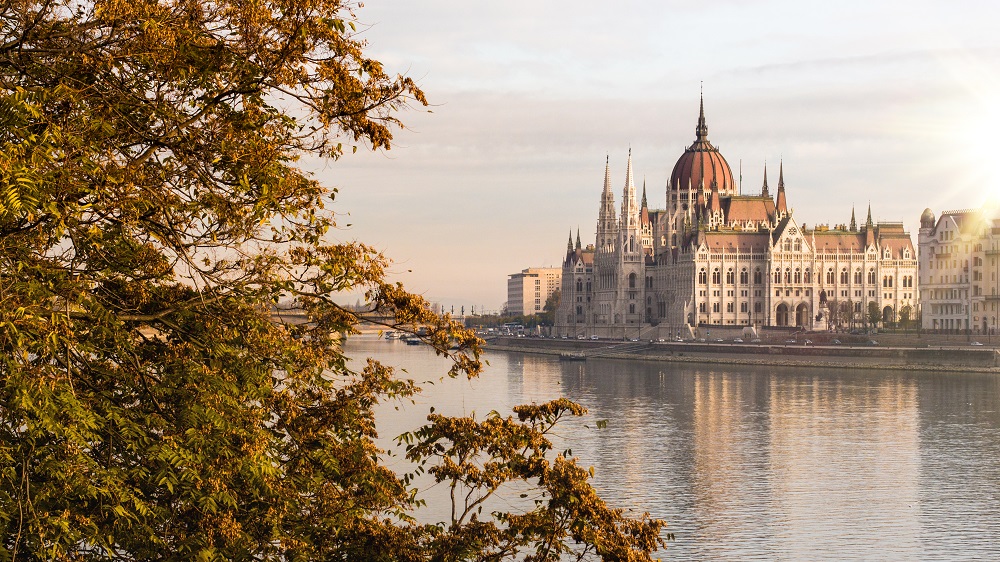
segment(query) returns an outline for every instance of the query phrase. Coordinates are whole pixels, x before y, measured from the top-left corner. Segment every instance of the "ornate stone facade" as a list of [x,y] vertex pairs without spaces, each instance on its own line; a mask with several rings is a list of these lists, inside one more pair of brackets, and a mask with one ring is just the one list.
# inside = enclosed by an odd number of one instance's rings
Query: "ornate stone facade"
[[727,161],[709,140],[702,101],[696,131],[696,141],[678,158],[666,187],[666,209],[649,210],[644,186],[640,204],[633,182],[631,153],[628,160],[620,210],[615,207],[609,162],[606,167],[594,246],[581,247],[579,233],[575,247],[570,244],[563,266],[562,296],[556,321],[558,335],[579,336],[659,338],[689,337],[696,326],[796,326],[813,330],[862,326],[869,315],[869,302],[877,306],[884,322],[897,322],[901,311],[915,318],[917,255],[902,223],[873,223],[870,208],[864,225],[858,225],[852,212],[850,225],[821,225],[808,229],[796,222],[787,203],[782,165],[775,197],[771,197],[765,169],[760,195],[740,195]]
[[922,215],[918,239],[919,249],[922,328],[942,332],[970,332],[974,334],[996,334],[1000,328],[998,324],[1000,296],[1000,209],[993,205],[979,209],[944,211],[936,221],[932,209],[926,209]]

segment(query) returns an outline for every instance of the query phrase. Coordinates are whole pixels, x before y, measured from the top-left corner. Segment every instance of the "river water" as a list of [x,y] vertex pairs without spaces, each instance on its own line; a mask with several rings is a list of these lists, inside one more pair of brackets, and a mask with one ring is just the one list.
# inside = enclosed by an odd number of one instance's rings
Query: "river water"
[[[561,362],[554,357],[506,352],[488,352],[486,374],[474,381],[442,379],[448,364],[427,347],[363,338],[349,340],[347,353],[358,361],[369,355],[408,371],[403,375],[422,383],[425,392],[413,404],[383,405],[378,418],[383,445],[390,446],[390,438],[421,425],[431,405],[444,414],[484,416],[493,409],[507,415],[512,406],[565,396],[586,406],[591,412],[560,427],[558,449],[570,447],[583,465],[596,467],[595,486],[610,504],[663,518],[677,538],[661,556],[666,560],[1000,560],[1000,385],[995,375],[706,365],[592,359],[585,362]],[[423,519],[444,520],[447,513],[440,490],[429,489]],[[406,465],[397,457],[389,462],[402,472]],[[608,420],[605,428],[597,429],[596,420]]]

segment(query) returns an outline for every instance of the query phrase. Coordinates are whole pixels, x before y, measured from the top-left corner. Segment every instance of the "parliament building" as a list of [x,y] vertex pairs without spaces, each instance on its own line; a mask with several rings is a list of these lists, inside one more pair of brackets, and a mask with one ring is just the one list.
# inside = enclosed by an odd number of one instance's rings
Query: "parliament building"
[[582,245],[578,231],[574,245],[571,233],[562,270],[561,300],[555,321],[555,333],[572,337],[658,338],[691,337],[699,327],[726,326],[774,326],[821,330],[864,326],[874,302],[884,323],[914,317],[917,300],[917,254],[903,223],[872,222],[870,206],[864,223],[856,221],[853,211],[849,224],[805,226],[797,223],[788,206],[782,164],[773,196],[765,171],[759,195],[740,194],[727,160],[709,140],[702,99],[694,141],[677,160],[666,186],[665,209],[649,209],[644,185],[640,200],[634,187],[631,154],[628,159],[620,207],[616,206],[609,161],[606,166],[594,245]]

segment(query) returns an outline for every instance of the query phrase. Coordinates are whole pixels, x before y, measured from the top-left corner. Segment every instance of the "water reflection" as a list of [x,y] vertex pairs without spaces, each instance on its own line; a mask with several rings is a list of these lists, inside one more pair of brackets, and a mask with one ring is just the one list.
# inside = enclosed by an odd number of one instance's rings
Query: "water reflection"
[[[1000,397],[995,376],[750,367],[736,368],[602,360],[564,362],[541,356],[494,352],[487,374],[479,381],[446,381],[435,384],[417,406],[388,414],[379,423],[391,433],[419,424],[429,403],[452,414],[506,412],[515,404],[566,396],[590,408],[588,417],[563,426],[559,443],[597,470],[596,485],[610,502],[665,518],[677,538],[667,559],[949,560],[993,558],[1000,536],[1000,467]],[[409,365],[411,374],[440,375],[443,364],[424,348],[409,348],[378,342],[349,344],[349,349]],[[607,418],[608,428],[597,431],[594,421]]]

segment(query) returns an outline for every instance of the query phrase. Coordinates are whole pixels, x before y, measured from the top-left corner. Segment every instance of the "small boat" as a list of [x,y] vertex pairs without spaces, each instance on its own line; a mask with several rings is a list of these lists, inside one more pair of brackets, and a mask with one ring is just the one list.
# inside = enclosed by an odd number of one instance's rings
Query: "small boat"
[[408,337],[404,336],[399,338],[408,345],[419,345],[423,342],[420,339],[414,336]]
[[384,333],[384,337],[387,341],[388,340],[396,339],[400,337],[395,331],[388,331]]
[[559,355],[559,359],[565,361],[586,361],[586,356],[581,353],[572,353],[566,352],[568,353],[562,353]]

